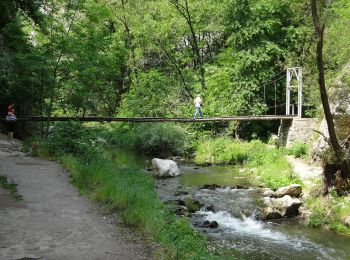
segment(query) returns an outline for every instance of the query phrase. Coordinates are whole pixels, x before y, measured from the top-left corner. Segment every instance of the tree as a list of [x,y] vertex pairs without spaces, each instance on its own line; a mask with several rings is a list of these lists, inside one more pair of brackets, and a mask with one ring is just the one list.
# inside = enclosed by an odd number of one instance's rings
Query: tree
[[328,96],[325,81],[324,71],[323,50],[325,24],[321,23],[318,12],[317,5],[317,0],[311,0],[311,7],[313,24],[315,29],[317,39],[316,56],[317,65],[318,71],[318,80],[321,99],[322,104],[325,118],[328,127],[329,137],[329,142],[334,153],[335,159],[334,163],[325,162],[324,171],[324,193],[327,193],[330,185],[336,186],[338,192],[340,192],[344,185],[338,182],[347,181],[350,177],[350,170],[348,161],[345,157],[344,151],[339,144],[335,129],[334,120],[330,109]]
[[198,36],[195,30],[193,21],[189,7],[189,5],[188,0],[180,1],[182,0],[172,0],[169,2],[171,2],[185,20],[190,30],[191,36],[191,41],[190,41],[193,52],[195,56],[194,63],[195,68],[199,69],[201,88],[202,86],[202,90],[206,90],[205,77],[205,72],[203,58],[201,54],[199,45],[197,37],[199,37]]

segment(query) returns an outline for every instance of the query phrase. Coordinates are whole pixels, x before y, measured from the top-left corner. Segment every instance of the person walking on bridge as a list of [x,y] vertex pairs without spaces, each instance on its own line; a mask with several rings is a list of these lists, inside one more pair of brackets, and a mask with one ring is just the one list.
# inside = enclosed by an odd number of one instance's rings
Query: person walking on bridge
[[194,118],[196,118],[199,113],[201,119],[202,117],[203,119],[203,114],[201,110],[202,102],[201,96],[202,95],[198,94],[194,101],[195,109]]

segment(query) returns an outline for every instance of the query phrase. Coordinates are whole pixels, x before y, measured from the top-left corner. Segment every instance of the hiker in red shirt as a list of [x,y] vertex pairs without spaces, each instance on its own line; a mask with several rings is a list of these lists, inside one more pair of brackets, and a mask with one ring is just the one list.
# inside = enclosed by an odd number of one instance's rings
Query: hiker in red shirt
[[8,141],[12,142],[13,140],[13,135],[15,127],[15,123],[17,119],[15,115],[15,108],[14,110],[15,105],[16,104],[12,103],[8,106],[7,111],[6,121],[8,126]]

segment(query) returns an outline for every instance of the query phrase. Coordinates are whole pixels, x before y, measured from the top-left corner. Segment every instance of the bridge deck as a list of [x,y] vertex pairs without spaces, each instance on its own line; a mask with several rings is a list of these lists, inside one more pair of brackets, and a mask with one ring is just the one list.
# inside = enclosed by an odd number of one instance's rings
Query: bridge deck
[[16,120],[21,121],[72,121],[95,122],[105,122],[103,121],[112,122],[129,122],[133,123],[152,122],[177,122],[188,123],[211,122],[218,122],[241,121],[264,121],[271,120],[292,119],[297,117],[295,116],[287,116],[261,115],[259,116],[241,116],[223,117],[219,117],[197,118],[198,119],[190,118],[175,118],[153,117],[135,117],[131,118],[125,117],[97,117],[93,116],[85,117],[50,117],[40,116],[20,117]]

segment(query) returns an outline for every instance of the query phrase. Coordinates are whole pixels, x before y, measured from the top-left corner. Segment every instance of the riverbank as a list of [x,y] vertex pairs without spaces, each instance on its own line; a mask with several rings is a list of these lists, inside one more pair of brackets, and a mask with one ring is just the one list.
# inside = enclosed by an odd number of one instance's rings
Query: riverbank
[[259,141],[255,141],[238,143],[230,138],[224,137],[213,139],[208,139],[199,144],[195,160],[199,164],[234,164],[242,165],[241,173],[248,175],[252,179],[252,183],[273,189],[274,190],[294,183],[301,184],[303,188],[303,198],[304,204],[302,210],[306,225],[316,228],[322,228],[326,230],[331,230],[341,234],[350,234],[350,195],[340,196],[333,192],[326,196],[321,196],[322,184],[322,167],[309,164],[306,159],[299,157],[307,157],[307,147],[297,143],[291,150],[269,146]]
[[276,190],[281,187],[301,183],[300,177],[294,173],[289,163],[284,158],[287,153],[285,149],[277,148],[265,144],[258,140],[254,140],[249,142],[242,142],[240,143],[228,137],[222,137],[218,138],[204,140],[199,143],[194,160],[198,164],[223,164],[242,165],[242,173],[250,177],[255,185],[261,185]]
[[333,231],[341,234],[350,235],[350,195],[338,196],[335,191],[331,191],[328,195],[322,197],[322,167],[318,166],[312,165],[305,160],[299,158],[295,158],[291,156],[287,156],[286,158],[293,167],[293,171],[299,175],[303,182],[303,191],[305,223],[310,226],[316,228],[320,228]]
[[[168,127],[149,126],[140,137],[134,138],[140,129],[129,136],[128,130],[121,134],[112,127],[104,128],[74,124],[58,125],[48,139],[29,142],[33,153],[42,156],[59,159],[70,171],[73,184],[78,187],[81,193],[85,194],[90,198],[109,207],[111,211],[121,212],[122,221],[128,226],[140,232],[150,240],[159,244],[156,256],[160,258],[205,259],[219,258],[223,256],[225,249],[219,249],[211,244],[201,230],[194,230],[192,220],[186,217],[179,217],[175,215],[174,207],[160,201],[155,191],[155,179],[140,169],[146,166],[145,158],[139,165],[134,165],[121,153],[115,153],[115,147],[110,144],[115,144],[125,152],[128,142],[130,150],[136,150],[138,142],[144,142],[142,151],[149,149],[154,152],[159,146],[169,147],[170,143],[176,144],[167,152],[174,155],[178,151],[190,151],[195,152],[194,160],[199,164],[209,165],[219,163],[223,165],[233,163],[237,166],[220,176],[220,180],[230,182],[234,179],[247,180],[249,187],[263,186],[275,189],[295,183],[301,183],[303,178],[294,172],[286,157],[290,151],[265,144],[258,140],[247,142],[238,143],[227,137],[201,139],[183,142],[175,142],[176,136],[169,137],[174,141],[166,140],[159,134],[163,131],[173,131],[173,126]],[[268,224],[245,221],[240,214],[231,219],[232,223],[240,223],[235,227],[250,230],[252,223],[258,225],[260,233],[265,234],[265,228],[269,229]],[[231,256],[236,256],[235,248],[231,248],[232,252]],[[139,161],[136,157],[130,157],[132,161]],[[194,175],[201,176],[194,171]],[[223,189],[224,193],[230,191]],[[159,157],[164,158],[164,154]]]
[[116,164],[112,161],[98,162],[94,162],[87,164],[82,164],[75,158],[71,156],[64,156],[59,158],[61,163],[71,172],[72,183],[83,193],[92,199],[107,206],[112,212],[117,211],[121,213],[123,223],[129,227],[139,231],[147,237],[162,246],[154,254],[160,258],[175,259],[192,259],[201,258],[210,259],[212,254],[208,251],[205,237],[194,231],[190,226],[187,218],[177,218],[175,214],[164,204],[159,200],[154,190],[155,186],[153,177],[143,172],[138,168],[130,168]]
[[103,204],[112,212],[119,212],[122,222],[131,229],[139,232],[148,240],[158,245],[154,253],[154,258],[158,259],[216,259],[215,253],[208,248],[207,237],[193,230],[187,218],[178,218],[158,197],[155,191],[155,182],[152,176],[143,172],[140,166],[123,162],[123,157],[116,154],[109,138],[111,134],[108,130],[91,127],[87,127],[77,124],[65,124],[56,128],[54,133],[46,139],[29,140],[27,144],[28,149],[38,156],[51,158],[59,161],[69,170],[72,183],[78,188],[80,192],[92,200]]

